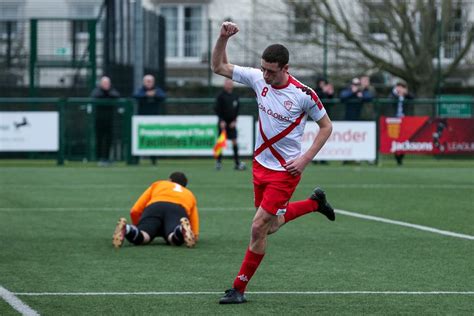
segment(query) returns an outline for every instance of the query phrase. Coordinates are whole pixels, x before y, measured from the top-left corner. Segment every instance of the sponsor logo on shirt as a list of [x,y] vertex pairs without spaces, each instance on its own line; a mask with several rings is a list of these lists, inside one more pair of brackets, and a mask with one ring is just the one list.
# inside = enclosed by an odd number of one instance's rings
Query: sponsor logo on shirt
[[274,118],[283,121],[292,123],[291,122],[290,117],[282,115],[282,114],[275,112],[274,113],[272,109],[267,109],[263,104],[259,103],[258,106],[260,111],[261,111]]

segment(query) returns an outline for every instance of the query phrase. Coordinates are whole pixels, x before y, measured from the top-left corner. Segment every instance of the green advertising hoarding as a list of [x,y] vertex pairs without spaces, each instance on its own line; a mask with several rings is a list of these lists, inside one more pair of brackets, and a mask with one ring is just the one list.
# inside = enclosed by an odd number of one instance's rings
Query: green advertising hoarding
[[[213,156],[213,148],[216,142],[218,136],[217,123],[217,116],[211,115],[192,115],[146,116],[134,115],[132,118],[132,154],[138,156],[154,155],[159,156]],[[255,124],[252,116],[241,115],[237,122],[239,153],[244,156],[251,156],[253,152],[254,126]],[[233,154],[232,147],[228,145],[224,150],[224,156]]]
[[158,148],[166,150],[167,149],[171,150],[187,148],[188,149],[212,149],[215,143],[217,136],[216,124],[154,124],[140,123],[138,126],[138,149],[154,149]]
[[473,96],[467,95],[442,95],[438,97],[438,117],[466,118],[470,118],[472,115],[472,108],[474,100]]

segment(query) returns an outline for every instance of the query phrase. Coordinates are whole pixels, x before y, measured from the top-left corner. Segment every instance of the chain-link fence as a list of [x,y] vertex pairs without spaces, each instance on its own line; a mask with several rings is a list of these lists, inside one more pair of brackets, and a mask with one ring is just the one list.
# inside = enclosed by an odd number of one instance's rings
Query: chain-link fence
[[[94,0],[80,1],[72,0],[67,2],[48,0],[42,2],[3,0],[0,5],[0,96],[88,96],[95,85],[97,77],[103,74],[110,76],[117,89],[125,96],[129,96],[133,93],[134,37],[134,4],[129,1],[111,0]],[[165,82],[164,19],[154,12],[143,9],[144,39],[143,63],[144,72],[154,74],[159,85],[163,86]]]
[[[99,23],[103,25],[103,33],[104,57],[102,73],[111,77],[113,83],[117,90],[124,96],[129,96],[133,94],[133,83],[134,47],[135,43],[134,36],[134,14],[133,3],[128,1],[110,0],[105,0],[106,9],[103,15],[99,17]],[[143,10],[143,57],[144,73],[154,75],[158,86],[164,87],[166,75],[165,66],[165,40],[164,19],[154,12],[147,10]]]

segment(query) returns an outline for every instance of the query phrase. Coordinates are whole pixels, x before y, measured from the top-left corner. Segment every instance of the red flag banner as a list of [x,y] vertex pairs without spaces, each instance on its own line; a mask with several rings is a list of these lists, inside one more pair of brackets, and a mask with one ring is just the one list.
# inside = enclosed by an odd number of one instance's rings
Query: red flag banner
[[380,117],[380,153],[437,154],[474,154],[474,118],[431,118],[427,116],[407,116],[402,118],[388,117]]

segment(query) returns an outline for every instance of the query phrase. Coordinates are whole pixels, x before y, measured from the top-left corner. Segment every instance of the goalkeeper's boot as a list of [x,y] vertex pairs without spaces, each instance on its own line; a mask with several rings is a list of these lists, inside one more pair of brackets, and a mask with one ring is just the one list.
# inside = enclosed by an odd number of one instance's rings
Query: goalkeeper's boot
[[115,230],[113,234],[113,239],[112,243],[115,248],[120,248],[123,244],[126,232],[126,228],[127,222],[125,218],[120,218],[116,226]]
[[320,188],[318,187],[314,189],[310,199],[314,200],[318,202],[318,208],[314,211],[321,213],[327,217],[330,221],[334,221],[335,219],[335,214],[334,210],[331,205],[327,202],[326,195],[324,191]]
[[192,230],[191,231],[191,226],[189,220],[185,217],[184,217],[180,219],[181,225],[181,232],[183,236],[184,242],[186,246],[186,247],[190,248],[194,247],[196,243],[195,236]]
[[244,294],[233,288],[230,289],[225,291],[225,295],[219,300],[219,304],[239,304],[247,302],[247,300]]

